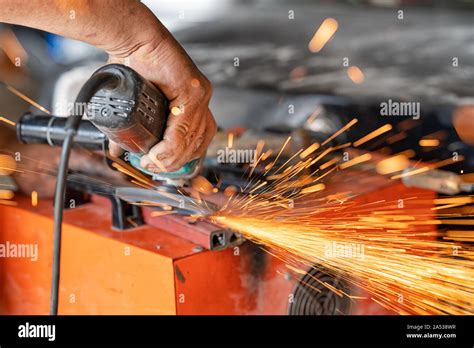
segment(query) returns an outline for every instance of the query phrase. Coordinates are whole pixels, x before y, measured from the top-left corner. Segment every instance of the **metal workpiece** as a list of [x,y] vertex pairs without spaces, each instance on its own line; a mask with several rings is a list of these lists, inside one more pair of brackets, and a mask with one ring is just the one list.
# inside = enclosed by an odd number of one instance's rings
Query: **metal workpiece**
[[221,229],[223,230],[212,231],[210,238],[211,238],[210,245],[210,250],[222,250],[230,247],[234,247],[242,244],[245,240],[241,234],[228,229]]
[[116,187],[115,194],[122,200],[132,203],[145,202],[144,206],[148,202],[150,206],[168,206],[178,213],[185,215],[200,215],[205,216],[210,215],[217,211],[217,207],[215,204],[201,200],[199,201],[182,193],[170,191],[170,192],[148,189],[132,187]]
[[180,215],[169,215],[157,217],[152,216],[150,209],[145,209],[145,219],[147,224],[158,228],[163,231],[194,243],[199,246],[202,246],[204,249],[213,251],[222,250],[240,245],[244,242],[243,236],[239,233],[223,228],[205,220],[195,220],[191,221]]
[[[410,175],[402,177],[402,182],[408,187],[415,187],[422,188],[449,195],[455,195],[464,192],[472,192],[474,184],[472,183],[466,183],[462,181],[460,176],[454,173],[448,171],[435,169],[430,170],[416,175]],[[409,174],[409,169],[404,172]]]

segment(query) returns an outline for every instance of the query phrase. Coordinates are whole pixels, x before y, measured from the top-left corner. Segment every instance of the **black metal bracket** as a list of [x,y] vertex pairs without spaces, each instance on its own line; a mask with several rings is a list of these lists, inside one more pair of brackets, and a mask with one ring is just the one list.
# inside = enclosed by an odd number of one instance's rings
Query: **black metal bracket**
[[119,198],[115,195],[114,187],[112,186],[100,184],[101,180],[92,180],[88,177],[78,174],[69,174],[66,189],[65,209],[71,209],[71,200],[74,200],[74,207],[77,207],[83,204],[89,203],[91,194],[96,194],[104,197],[110,200],[112,212],[112,229],[119,231],[123,231],[143,225],[145,224],[141,207],[131,204]]
[[112,225],[114,229],[119,230],[125,230],[139,226],[144,224],[143,214],[140,206],[130,204],[113,195],[114,196],[108,196],[112,204]]

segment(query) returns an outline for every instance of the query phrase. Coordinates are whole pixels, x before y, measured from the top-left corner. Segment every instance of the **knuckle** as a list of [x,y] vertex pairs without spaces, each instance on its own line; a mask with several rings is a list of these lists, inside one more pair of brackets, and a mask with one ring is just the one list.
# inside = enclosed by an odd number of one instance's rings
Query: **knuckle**
[[188,134],[188,135],[185,139],[186,148],[187,147],[189,147],[197,136],[197,131],[193,131]]
[[200,85],[198,89],[197,88],[197,92],[200,98],[204,98],[205,100],[209,100],[211,97],[213,92],[213,88],[212,84],[207,78],[203,76],[200,81]]
[[193,148],[193,151],[191,152],[195,153],[199,150],[204,141],[204,137],[205,136],[201,135],[200,136],[196,138]]
[[150,159],[153,164],[156,164],[157,161],[163,162],[164,161],[171,157],[171,152],[166,149],[162,149],[162,150],[156,152],[152,154],[150,154]]
[[190,127],[190,122],[187,120],[182,120],[182,121],[176,124],[176,132],[182,137],[186,136],[188,134]]

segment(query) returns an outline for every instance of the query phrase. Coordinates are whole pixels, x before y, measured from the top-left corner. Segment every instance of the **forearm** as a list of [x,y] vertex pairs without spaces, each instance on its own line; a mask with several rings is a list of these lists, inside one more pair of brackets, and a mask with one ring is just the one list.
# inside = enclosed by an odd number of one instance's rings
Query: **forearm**
[[[83,41],[104,49],[109,55],[109,63],[119,63],[128,65],[159,88],[170,102],[169,110],[179,109],[168,116],[167,126],[162,140],[153,147],[148,155],[142,157],[142,167],[153,167],[158,162],[170,171],[176,170],[190,160],[203,156],[216,130],[216,125],[208,106],[212,91],[211,84],[202,74],[179,44],[146,6],[135,0],[0,0],[0,21],[36,28]],[[111,151],[117,156],[118,148],[111,143]]]
[[103,49],[109,53],[118,56],[126,56],[141,45],[149,42],[152,35],[155,40],[161,40],[170,36],[167,31],[145,5],[135,0],[0,0],[0,22],[11,23],[38,29],[86,42]]

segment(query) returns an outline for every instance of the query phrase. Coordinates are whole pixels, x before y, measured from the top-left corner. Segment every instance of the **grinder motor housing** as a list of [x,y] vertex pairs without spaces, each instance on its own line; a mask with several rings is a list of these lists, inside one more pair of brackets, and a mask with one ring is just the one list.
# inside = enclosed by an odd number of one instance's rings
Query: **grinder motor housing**
[[107,78],[111,78],[112,82],[101,86],[94,94],[87,106],[87,118],[112,141],[118,144],[127,151],[140,155],[147,153],[150,148],[161,140],[166,127],[168,103],[163,94],[152,84],[135,71],[123,65],[117,64],[110,64],[99,69],[92,75],[103,74]]

